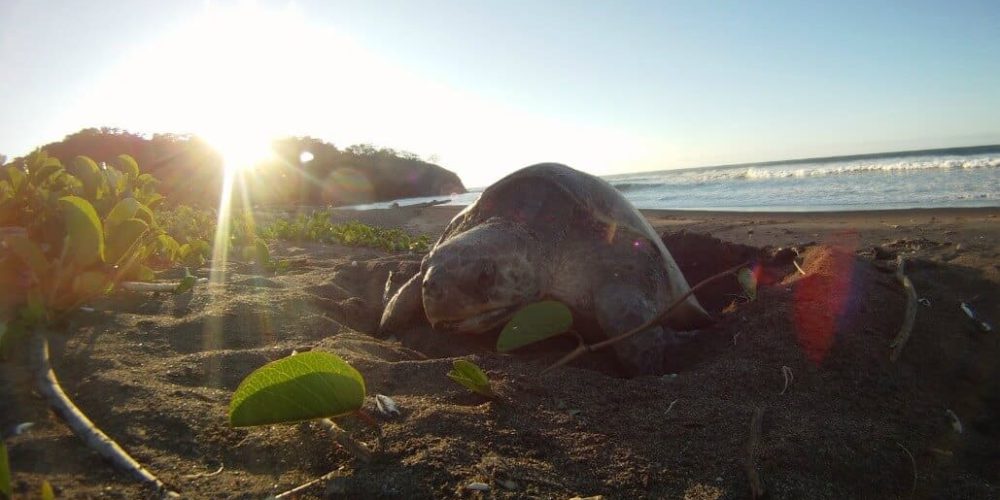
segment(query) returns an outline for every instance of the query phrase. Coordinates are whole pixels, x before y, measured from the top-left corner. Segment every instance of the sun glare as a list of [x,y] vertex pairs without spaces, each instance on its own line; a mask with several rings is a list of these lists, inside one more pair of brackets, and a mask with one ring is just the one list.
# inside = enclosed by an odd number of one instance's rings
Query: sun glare
[[274,151],[272,147],[273,137],[264,135],[248,128],[237,128],[230,133],[219,133],[203,132],[198,135],[211,145],[222,158],[224,167],[227,171],[242,172],[249,171],[261,163],[274,158]]

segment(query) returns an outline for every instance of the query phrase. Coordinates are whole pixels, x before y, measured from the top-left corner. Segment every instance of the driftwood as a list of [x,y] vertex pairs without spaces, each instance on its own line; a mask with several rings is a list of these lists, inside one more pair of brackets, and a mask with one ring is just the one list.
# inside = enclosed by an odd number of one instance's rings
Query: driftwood
[[749,263],[745,262],[703,280],[693,287],[686,293],[673,302],[660,313],[639,326],[609,339],[593,344],[581,344],[575,349],[542,371],[541,376],[565,364],[588,352],[593,352],[632,336],[662,322],[672,311],[683,303],[698,290],[720,278],[736,273]]
[[32,350],[37,389],[45,398],[50,407],[59,414],[74,433],[91,449],[120,469],[126,472],[139,481],[153,488],[164,498],[176,498],[180,496],[135,460],[114,441],[93,424],[89,419],[69,398],[62,389],[50,363],[48,342],[43,333],[39,332],[34,335]]
[[890,345],[891,350],[890,355],[890,361],[894,362],[898,359],[910,336],[914,325],[917,308],[917,295],[914,287],[911,281],[905,274],[905,260],[901,255],[897,261],[897,268],[895,276],[902,286],[906,295],[907,302],[902,325],[897,335]]

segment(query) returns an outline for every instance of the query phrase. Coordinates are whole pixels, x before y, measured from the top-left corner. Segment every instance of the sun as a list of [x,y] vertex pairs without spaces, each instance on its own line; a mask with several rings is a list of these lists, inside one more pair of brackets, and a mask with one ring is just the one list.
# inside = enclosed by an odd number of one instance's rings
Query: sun
[[253,170],[256,166],[274,159],[275,155],[273,147],[274,136],[251,127],[233,126],[230,130],[210,131],[204,131],[197,134],[206,142],[222,157],[224,168],[229,172],[248,172]]

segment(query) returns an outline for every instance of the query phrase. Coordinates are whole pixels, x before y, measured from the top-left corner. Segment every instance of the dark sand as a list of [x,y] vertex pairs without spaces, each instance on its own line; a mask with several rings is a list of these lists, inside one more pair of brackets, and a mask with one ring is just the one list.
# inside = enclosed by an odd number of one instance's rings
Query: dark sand
[[[225,286],[200,288],[186,296],[120,293],[73,318],[69,340],[54,347],[55,367],[68,392],[94,421],[164,480],[190,498],[263,498],[337,469],[341,476],[309,490],[304,497],[387,498],[474,497],[749,498],[747,467],[751,415],[763,408],[762,432],[753,462],[771,498],[997,498],[1000,493],[1000,290],[1000,209],[800,214],[646,211],[691,283],[748,257],[768,265],[757,302],[734,304],[734,281],[712,287],[698,297],[721,321],[672,355],[672,374],[631,379],[618,378],[612,357],[599,354],[540,378],[537,373],[572,344],[558,341],[514,356],[492,353],[492,339],[455,338],[419,328],[388,341],[369,336],[379,317],[384,280],[391,269],[401,276],[415,272],[420,256],[314,244],[282,244],[274,253],[301,264],[283,275],[260,277],[250,265],[231,263]],[[241,379],[264,362],[309,349],[334,351],[365,375],[369,392],[391,395],[402,408],[402,418],[382,423],[387,448],[375,463],[360,464],[310,424],[233,429],[225,421],[230,396]],[[33,430],[8,441],[17,497],[32,498],[44,478],[52,482],[60,498],[144,498],[152,495],[89,452],[35,396],[22,366],[0,363],[0,425],[35,421]],[[888,260],[875,260],[873,246],[912,258],[908,273],[922,299],[911,339],[897,363],[889,363],[889,345],[903,321],[904,298]],[[436,207],[343,214],[437,236],[457,208]],[[492,402],[467,392],[444,376],[457,355],[474,360],[487,370],[502,398]],[[797,247],[806,276],[771,258],[777,247]],[[964,300],[994,326],[994,333],[980,333],[959,309]],[[350,417],[341,423],[367,441],[373,434]],[[954,431],[945,409],[961,418],[963,433]],[[464,490],[476,481],[490,485],[486,494]],[[783,366],[795,376],[784,394]]]

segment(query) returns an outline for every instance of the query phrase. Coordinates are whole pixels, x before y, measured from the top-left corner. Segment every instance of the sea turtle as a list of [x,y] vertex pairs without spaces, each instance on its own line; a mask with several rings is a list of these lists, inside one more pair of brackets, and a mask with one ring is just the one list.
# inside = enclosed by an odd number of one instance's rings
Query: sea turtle
[[[423,314],[435,330],[458,333],[481,333],[495,331],[523,306],[547,298],[565,303],[573,312],[574,328],[592,343],[639,326],[689,290],[689,286],[670,254],[645,218],[617,190],[604,180],[560,164],[542,163],[518,170],[485,189],[477,201],[455,216],[421,264],[420,271],[391,296],[381,318],[379,330],[384,333],[410,326]],[[634,374],[656,373],[661,367],[672,337],[660,325],[612,345],[625,370]],[[666,327],[681,330],[697,329],[712,322],[693,295],[665,320]]]

